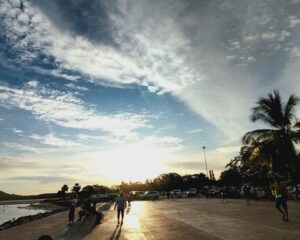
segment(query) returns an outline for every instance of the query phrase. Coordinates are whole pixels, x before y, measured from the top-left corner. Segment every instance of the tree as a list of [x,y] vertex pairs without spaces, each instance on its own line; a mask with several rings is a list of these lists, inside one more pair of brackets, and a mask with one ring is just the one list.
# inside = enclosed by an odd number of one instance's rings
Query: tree
[[180,190],[183,186],[183,179],[179,174],[175,173],[169,173],[167,174],[162,174],[158,177],[153,180],[153,184],[156,190],[163,191],[169,191],[173,189],[179,188]]
[[77,194],[78,194],[81,188],[82,187],[78,184],[80,183],[75,183],[75,184],[72,189],[73,192]]
[[57,193],[57,195],[61,200],[64,196],[63,191],[61,190],[60,189]]
[[240,187],[240,186],[242,182],[243,181],[242,176],[238,168],[236,167],[231,167],[221,172],[220,179],[221,184],[227,186],[234,185],[232,186]]
[[61,187],[62,196],[65,201],[65,197],[67,190],[68,192],[69,187],[65,184]]
[[266,97],[260,98],[252,110],[251,119],[254,122],[260,121],[268,125],[270,128],[254,130],[249,132],[244,135],[242,141],[247,149],[245,154],[253,165],[263,163],[268,164],[272,172],[287,177],[289,174],[294,179],[296,175],[295,171],[297,162],[297,156],[294,144],[299,141],[299,130],[296,129],[295,123],[296,119],[295,112],[295,107],[299,102],[299,98],[293,95],[289,97],[286,103],[283,103],[280,95],[278,91],[275,91]]

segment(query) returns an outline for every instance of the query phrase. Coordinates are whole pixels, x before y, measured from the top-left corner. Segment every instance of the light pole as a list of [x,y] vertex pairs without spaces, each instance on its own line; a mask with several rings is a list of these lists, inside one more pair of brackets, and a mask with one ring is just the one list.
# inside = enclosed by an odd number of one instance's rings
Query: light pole
[[206,169],[207,177],[209,178],[208,174],[208,170],[207,166],[206,157],[205,151],[206,147],[204,146],[202,147],[203,149],[204,156]]

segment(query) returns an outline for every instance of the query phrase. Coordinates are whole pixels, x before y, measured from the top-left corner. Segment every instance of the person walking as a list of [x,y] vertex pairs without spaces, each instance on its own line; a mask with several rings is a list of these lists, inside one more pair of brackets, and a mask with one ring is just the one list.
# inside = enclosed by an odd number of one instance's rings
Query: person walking
[[285,221],[289,221],[288,215],[287,196],[287,190],[285,184],[279,179],[281,178],[276,178],[273,187],[273,193],[275,197],[276,207],[276,208],[282,215],[282,219]]
[[125,197],[124,198],[124,194],[125,193],[121,192],[119,197],[116,198],[114,209],[115,211],[117,208],[117,212],[118,224],[120,223],[120,214],[121,216],[121,224],[123,223],[124,213],[125,208],[126,210],[127,205],[127,201]]
[[72,195],[70,200],[69,215],[69,225],[73,224],[75,216],[75,210],[77,202],[77,199]]

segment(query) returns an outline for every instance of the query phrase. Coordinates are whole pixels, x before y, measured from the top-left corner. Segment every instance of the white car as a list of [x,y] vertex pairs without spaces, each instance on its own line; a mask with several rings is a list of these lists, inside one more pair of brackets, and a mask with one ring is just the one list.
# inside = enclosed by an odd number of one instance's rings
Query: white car
[[148,191],[146,192],[142,195],[140,196],[144,199],[149,199],[153,200],[154,199],[158,199],[160,195],[161,194],[157,191]]

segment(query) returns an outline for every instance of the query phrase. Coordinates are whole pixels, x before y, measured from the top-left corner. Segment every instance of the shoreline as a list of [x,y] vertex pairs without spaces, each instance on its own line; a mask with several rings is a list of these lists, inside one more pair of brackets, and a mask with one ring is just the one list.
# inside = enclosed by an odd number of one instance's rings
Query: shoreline
[[[17,226],[36,220],[61,212],[66,211],[69,209],[52,203],[42,202],[35,202],[38,204],[22,207],[18,207],[25,209],[46,210],[46,212],[23,216],[19,217],[16,219],[12,219],[0,224],[0,231],[1,231]],[[17,204],[30,204],[28,203],[21,202],[23,203],[18,202]],[[15,204],[4,204],[7,205],[17,205]]]
[[[95,224],[96,216],[89,216],[81,221],[75,221],[73,225],[69,225],[68,214],[68,210],[60,212],[39,219],[22,224],[14,226],[10,228],[0,231],[0,239],[13,240],[33,239],[37,239],[44,234],[49,235],[55,239],[60,240],[81,240],[93,230],[96,225]],[[109,202],[97,204],[97,211],[101,211],[104,215],[104,219],[107,212],[113,204]],[[78,216],[78,212],[80,209],[76,207],[76,216]]]
[[24,204],[36,203],[40,203],[45,200],[48,200],[46,199],[28,199],[24,200],[1,200],[0,202],[0,206],[3,205],[9,205]]

